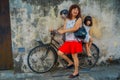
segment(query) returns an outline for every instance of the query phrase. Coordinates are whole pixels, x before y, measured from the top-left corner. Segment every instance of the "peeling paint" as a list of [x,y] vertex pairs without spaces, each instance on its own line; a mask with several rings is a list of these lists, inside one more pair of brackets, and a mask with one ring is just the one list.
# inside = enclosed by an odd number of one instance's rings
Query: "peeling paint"
[[[13,52],[17,52],[12,54],[15,55],[17,54],[17,56],[14,56],[14,60],[18,63],[21,62],[21,70],[24,72],[28,72],[29,70],[26,64],[27,64],[26,59],[27,55],[31,49],[35,46],[34,41],[36,39],[40,39],[45,43],[49,43],[50,41],[50,36],[49,29],[51,28],[55,29],[62,25],[64,23],[63,22],[60,18],[59,12],[63,9],[67,9],[69,8],[71,4],[76,3],[81,7],[81,10],[83,18],[84,20],[84,16],[91,15],[93,18],[93,27],[91,28],[91,32],[93,39],[94,37],[94,43],[99,47],[101,54],[100,52],[100,56],[99,63],[103,61],[105,61],[111,56],[113,56],[114,59],[120,58],[120,44],[119,42],[120,38],[119,34],[120,36],[119,30],[120,32],[120,23],[119,21],[120,17],[119,10],[120,12],[120,8],[119,6],[120,2],[119,0],[113,1],[115,0],[55,0],[31,0],[10,0],[10,16],[11,20],[12,40],[12,46]],[[21,47],[23,47],[25,48],[25,52],[20,56],[19,51],[16,50]]]

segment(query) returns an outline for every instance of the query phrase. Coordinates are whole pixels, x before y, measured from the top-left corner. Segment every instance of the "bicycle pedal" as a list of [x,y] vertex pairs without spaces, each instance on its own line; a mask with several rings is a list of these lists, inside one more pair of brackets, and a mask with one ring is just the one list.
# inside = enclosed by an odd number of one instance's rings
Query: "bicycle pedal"
[[62,66],[65,67],[67,64],[67,62],[63,59],[60,60]]
[[59,62],[56,62],[55,66],[59,66]]

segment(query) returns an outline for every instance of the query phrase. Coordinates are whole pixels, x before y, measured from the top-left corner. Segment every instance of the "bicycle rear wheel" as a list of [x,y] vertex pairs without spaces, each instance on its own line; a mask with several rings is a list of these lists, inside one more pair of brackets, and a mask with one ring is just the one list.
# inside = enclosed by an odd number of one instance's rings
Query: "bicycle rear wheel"
[[54,48],[50,46],[46,45],[42,45],[44,46],[38,46],[32,49],[29,53],[27,59],[28,65],[30,69],[34,72],[39,73],[43,73],[48,71],[52,68],[53,68],[54,65],[57,61],[57,54]]
[[83,45],[83,53],[81,54],[79,54],[80,66],[80,68],[89,69],[90,69],[95,66],[99,58],[99,49],[93,42],[90,49],[91,50],[92,58],[88,58],[87,55],[85,48],[85,45]]

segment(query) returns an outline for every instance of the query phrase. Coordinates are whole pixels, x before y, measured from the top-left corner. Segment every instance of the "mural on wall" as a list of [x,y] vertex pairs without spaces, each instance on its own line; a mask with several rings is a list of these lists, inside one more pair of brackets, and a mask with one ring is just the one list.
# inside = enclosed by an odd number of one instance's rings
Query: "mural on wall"
[[69,6],[72,4],[76,3],[81,7],[82,15],[83,17],[89,15],[91,15],[93,18],[93,26],[91,32],[92,35],[94,39],[94,41],[98,46],[100,49],[100,56],[99,63],[101,62],[105,62],[111,55],[113,59],[116,59],[120,57],[120,44],[119,42],[120,38],[119,34],[120,35],[119,31],[120,29],[120,24],[119,20],[120,16],[119,12],[120,10],[120,1],[118,0],[114,1],[114,0],[71,0],[10,0],[10,15],[11,19],[12,39],[12,45],[13,53],[15,64],[15,68],[19,67],[22,70],[20,71],[28,72],[29,70],[27,67],[27,60],[26,62],[27,55],[30,49],[34,47],[34,40],[36,39],[40,39],[46,43],[48,43],[50,39],[49,29],[51,28],[55,29],[62,25],[63,24],[61,18],[60,20],[59,12],[63,9],[69,9]]

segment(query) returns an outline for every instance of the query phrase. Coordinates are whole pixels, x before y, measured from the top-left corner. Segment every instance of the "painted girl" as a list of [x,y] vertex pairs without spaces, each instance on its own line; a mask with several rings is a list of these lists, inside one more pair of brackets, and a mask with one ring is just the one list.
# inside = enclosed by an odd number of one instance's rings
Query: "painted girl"
[[93,57],[92,56],[90,52],[91,52],[90,49],[91,45],[93,41],[92,37],[90,35],[90,29],[92,26],[93,22],[92,21],[92,17],[90,16],[86,16],[84,20],[84,26],[86,30],[87,34],[84,40],[84,41],[86,44],[85,43],[86,49],[86,51],[89,58]]

